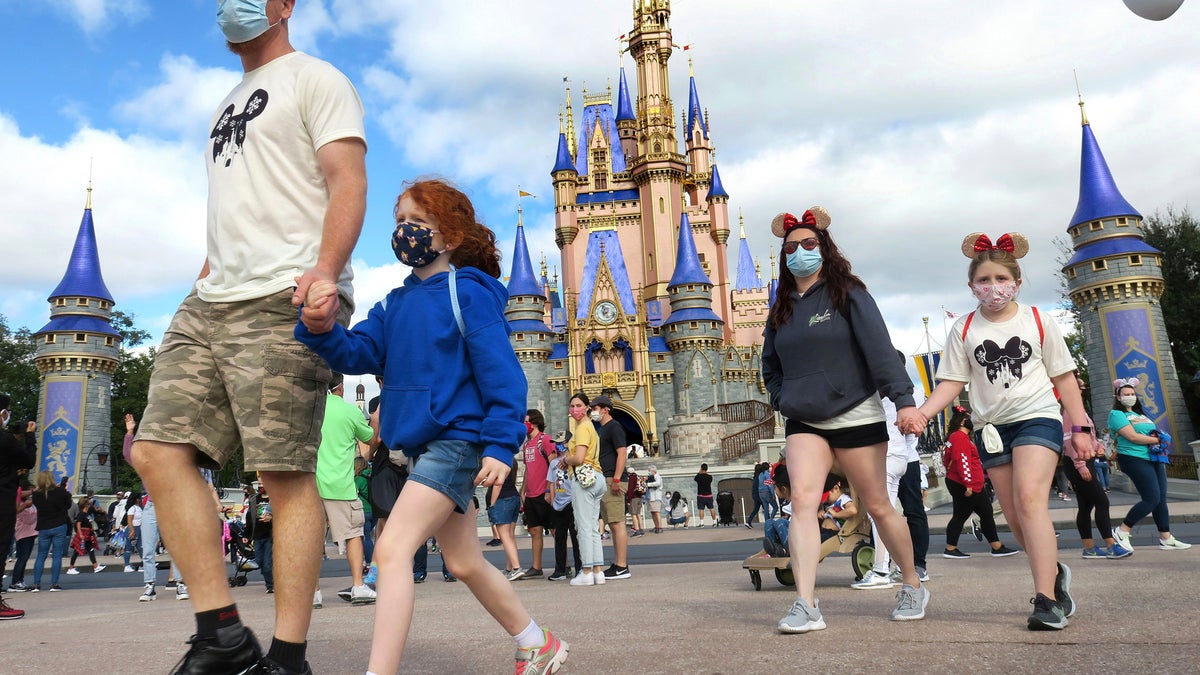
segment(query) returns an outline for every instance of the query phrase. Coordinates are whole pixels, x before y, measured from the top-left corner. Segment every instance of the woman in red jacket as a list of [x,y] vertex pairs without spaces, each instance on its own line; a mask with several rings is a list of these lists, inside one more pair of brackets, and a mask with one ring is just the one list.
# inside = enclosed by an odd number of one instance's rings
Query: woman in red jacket
[[942,557],[949,559],[965,559],[971,556],[957,548],[963,525],[972,513],[978,516],[983,534],[991,546],[991,554],[995,557],[1011,556],[1018,551],[1005,547],[999,540],[993,516],[992,504],[984,492],[985,478],[977,449],[970,437],[973,426],[970,417],[970,412],[961,407],[956,406],[947,428],[947,445],[943,455],[943,461],[946,471],[946,487],[953,500],[953,514],[946,529],[946,547]]

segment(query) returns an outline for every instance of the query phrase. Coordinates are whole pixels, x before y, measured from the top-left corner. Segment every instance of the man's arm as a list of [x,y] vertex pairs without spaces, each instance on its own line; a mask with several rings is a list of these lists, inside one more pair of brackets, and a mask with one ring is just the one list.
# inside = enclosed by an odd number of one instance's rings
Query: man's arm
[[[365,213],[367,181],[365,166],[365,145],[359,138],[346,138],[329,142],[317,150],[317,159],[326,182],[330,197],[324,220],[322,239],[316,266],[297,279],[297,287],[293,295],[292,304],[297,307],[305,302],[310,285],[319,280],[336,282],[350,257],[361,231]],[[339,304],[335,296],[320,307],[308,308],[321,311],[313,318],[321,318],[330,329],[336,320]]]

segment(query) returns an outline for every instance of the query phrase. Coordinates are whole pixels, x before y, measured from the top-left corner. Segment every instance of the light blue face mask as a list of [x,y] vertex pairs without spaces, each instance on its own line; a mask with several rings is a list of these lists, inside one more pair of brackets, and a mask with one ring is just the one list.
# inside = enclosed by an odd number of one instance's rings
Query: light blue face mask
[[801,278],[810,276],[818,270],[822,262],[822,257],[819,248],[815,248],[811,251],[798,247],[796,250],[786,256],[786,264],[789,270],[794,275]]
[[266,6],[269,0],[220,0],[217,9],[217,22],[227,40],[231,43],[238,44],[250,41],[262,35],[275,24],[270,24],[266,12]]

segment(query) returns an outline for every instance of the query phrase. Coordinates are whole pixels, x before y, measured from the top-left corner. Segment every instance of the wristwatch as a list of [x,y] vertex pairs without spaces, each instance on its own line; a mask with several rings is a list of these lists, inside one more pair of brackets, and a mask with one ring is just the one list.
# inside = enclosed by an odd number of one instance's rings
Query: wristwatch
[[1076,426],[1071,426],[1072,433],[1092,433],[1092,427],[1088,426]]

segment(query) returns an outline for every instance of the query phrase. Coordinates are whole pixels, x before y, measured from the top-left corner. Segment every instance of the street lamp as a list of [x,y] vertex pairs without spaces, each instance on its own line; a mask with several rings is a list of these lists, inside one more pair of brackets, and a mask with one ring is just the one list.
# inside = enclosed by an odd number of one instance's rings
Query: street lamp
[[85,459],[83,470],[83,491],[86,495],[89,489],[88,476],[88,469],[91,458],[95,453],[100,465],[106,465],[110,452],[110,444],[101,442],[92,447]]

